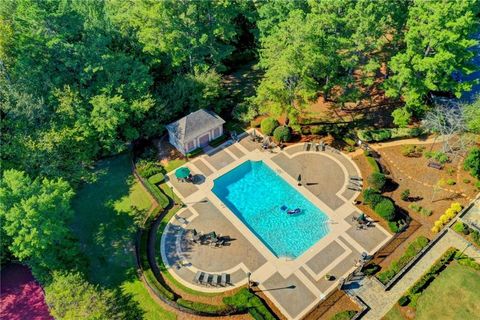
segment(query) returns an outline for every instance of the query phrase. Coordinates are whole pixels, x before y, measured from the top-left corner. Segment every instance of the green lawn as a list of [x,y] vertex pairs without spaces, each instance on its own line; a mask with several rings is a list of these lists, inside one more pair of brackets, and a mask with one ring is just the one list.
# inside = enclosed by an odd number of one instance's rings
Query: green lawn
[[[480,272],[466,266],[462,266],[457,263],[452,263],[444,270],[440,274],[426,289],[421,295],[417,302],[415,320],[447,319],[452,320],[465,320],[476,319],[480,311]],[[397,304],[385,315],[384,320],[404,320]]]
[[136,229],[133,223],[131,206],[134,206],[147,212],[150,207],[150,198],[132,176],[129,155],[124,154],[99,162],[96,169],[99,174],[97,182],[81,186],[73,202],[75,216],[72,228],[80,242],[80,246],[88,261],[88,268],[87,273],[90,281],[110,289],[119,289],[133,305],[143,311],[145,319],[174,319],[175,315],[164,310],[153,301],[142,284],[137,278],[134,251],[134,240]]
[[181,166],[187,162],[185,158],[174,159],[169,161],[168,162],[164,167],[166,171],[166,172],[170,172]]
[[465,320],[477,318],[480,313],[480,272],[468,267],[460,265],[456,263],[452,263],[436,278],[422,294],[417,303],[417,315],[416,319],[421,320],[438,319]]

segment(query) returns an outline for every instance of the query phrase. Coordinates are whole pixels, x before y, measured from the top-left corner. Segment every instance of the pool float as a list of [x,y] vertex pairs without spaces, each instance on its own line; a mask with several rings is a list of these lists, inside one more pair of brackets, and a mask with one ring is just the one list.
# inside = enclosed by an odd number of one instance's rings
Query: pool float
[[297,208],[293,210],[288,210],[287,213],[290,214],[297,214],[301,212],[301,209],[299,208]]

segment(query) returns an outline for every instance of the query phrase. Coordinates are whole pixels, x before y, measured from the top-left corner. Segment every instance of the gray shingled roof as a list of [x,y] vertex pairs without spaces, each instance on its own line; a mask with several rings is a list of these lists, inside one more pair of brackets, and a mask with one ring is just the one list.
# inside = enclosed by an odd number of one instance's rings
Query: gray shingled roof
[[168,131],[173,133],[177,140],[181,142],[189,141],[194,138],[196,138],[200,135],[213,129],[225,123],[223,119],[213,112],[202,109],[193,112],[178,120],[167,125],[166,127]]

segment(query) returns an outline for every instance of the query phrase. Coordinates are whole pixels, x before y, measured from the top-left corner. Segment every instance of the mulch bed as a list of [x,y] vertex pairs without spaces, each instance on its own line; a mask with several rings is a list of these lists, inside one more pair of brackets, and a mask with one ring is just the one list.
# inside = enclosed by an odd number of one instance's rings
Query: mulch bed
[[339,312],[352,310],[357,311],[361,309],[342,291],[337,289],[329,295],[326,299],[321,302],[305,316],[303,320],[329,319]]
[[1,268],[1,283],[0,306],[0,319],[19,320],[30,319],[41,320],[54,319],[50,315],[49,311],[44,299],[43,289],[33,277],[29,269],[25,266],[11,263]]

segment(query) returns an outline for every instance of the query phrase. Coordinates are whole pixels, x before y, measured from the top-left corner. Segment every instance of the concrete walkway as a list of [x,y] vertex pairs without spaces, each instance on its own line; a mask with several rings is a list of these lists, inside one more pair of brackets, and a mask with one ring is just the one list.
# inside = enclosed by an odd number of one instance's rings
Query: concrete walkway
[[403,294],[428,270],[437,259],[439,259],[448,248],[454,247],[462,251],[467,255],[473,258],[480,263],[480,253],[475,247],[471,246],[467,247],[469,244],[466,240],[453,231],[449,229],[443,237],[389,290],[390,291],[386,291],[376,279],[370,278],[365,278],[360,282],[349,286],[358,288],[348,290],[353,294],[358,296],[371,308],[362,319],[369,320],[379,320],[389,311]]

